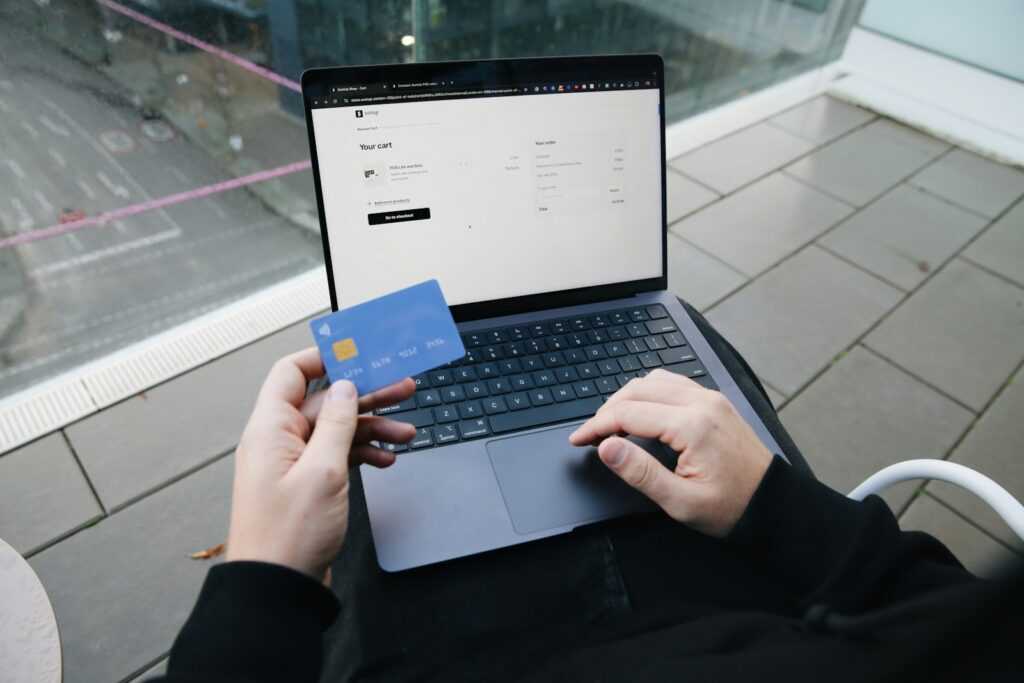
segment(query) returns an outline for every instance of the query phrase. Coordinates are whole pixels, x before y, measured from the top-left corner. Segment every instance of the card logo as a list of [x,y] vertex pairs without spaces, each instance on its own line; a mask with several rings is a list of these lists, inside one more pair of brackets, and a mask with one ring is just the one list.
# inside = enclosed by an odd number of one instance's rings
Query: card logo
[[355,109],[355,114],[356,118],[363,118],[364,114],[363,110],[359,109],[357,109],[356,111]]
[[347,338],[336,342],[332,346],[335,357],[338,361],[343,361],[358,357],[358,350],[353,338]]

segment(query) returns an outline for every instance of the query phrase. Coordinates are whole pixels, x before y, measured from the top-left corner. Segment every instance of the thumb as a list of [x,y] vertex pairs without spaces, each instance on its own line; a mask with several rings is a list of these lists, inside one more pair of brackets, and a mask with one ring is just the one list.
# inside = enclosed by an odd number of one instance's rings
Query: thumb
[[647,451],[629,440],[619,437],[611,437],[603,441],[598,448],[598,454],[604,464],[628,484],[649,498],[672,516],[671,508],[677,499],[677,487],[680,483],[675,475],[667,469]]
[[310,465],[336,466],[340,463],[347,468],[348,458],[358,421],[358,400],[356,388],[350,381],[342,380],[331,385],[321,406],[314,429],[300,462],[306,461]]

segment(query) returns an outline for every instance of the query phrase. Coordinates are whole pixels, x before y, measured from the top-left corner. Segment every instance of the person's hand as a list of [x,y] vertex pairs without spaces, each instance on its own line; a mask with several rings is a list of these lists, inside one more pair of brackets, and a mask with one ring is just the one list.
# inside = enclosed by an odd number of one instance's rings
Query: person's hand
[[[618,476],[651,499],[674,519],[704,533],[725,538],[741,517],[764,475],[773,457],[728,400],[719,392],[705,389],[690,379],[659,369],[640,379],[633,379],[609,399],[592,418],[580,426],[569,438],[573,445],[598,444],[599,458]],[[646,451],[618,434],[658,439],[679,455],[674,471],[670,471]]]
[[255,560],[289,566],[322,581],[332,560],[340,550],[347,530],[349,503],[349,467],[363,462],[383,468],[393,464],[396,455],[368,444],[372,440],[396,443],[408,442],[415,434],[414,426],[382,417],[357,415],[405,399],[413,394],[416,386],[410,378],[358,399],[353,383],[345,381],[334,383],[329,390],[304,399],[308,382],[325,374],[317,348],[310,348],[277,361],[265,381],[237,449],[230,528],[226,554],[227,560]]

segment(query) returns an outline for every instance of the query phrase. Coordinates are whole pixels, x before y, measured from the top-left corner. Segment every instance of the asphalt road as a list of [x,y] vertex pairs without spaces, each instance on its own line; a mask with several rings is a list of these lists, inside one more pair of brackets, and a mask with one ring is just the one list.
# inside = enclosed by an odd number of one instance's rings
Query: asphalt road
[[[0,398],[176,325],[321,263],[320,238],[274,214],[242,188],[12,248],[26,279],[26,302],[22,319],[0,338]],[[165,143],[152,140],[143,133],[141,114],[129,104],[129,96],[95,70],[68,57],[45,42],[0,26],[0,235],[29,232],[57,224],[62,209],[76,209],[92,215],[226,180],[225,172],[208,154],[178,134]],[[293,158],[281,159],[282,164],[306,158],[307,150],[297,149]]]

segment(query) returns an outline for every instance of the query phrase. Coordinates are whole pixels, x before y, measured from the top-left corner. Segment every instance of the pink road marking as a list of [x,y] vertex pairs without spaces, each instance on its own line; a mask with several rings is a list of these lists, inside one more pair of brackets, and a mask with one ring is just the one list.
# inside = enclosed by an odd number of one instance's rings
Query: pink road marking
[[96,0],[99,4],[154,29],[221,58],[242,68],[296,92],[301,92],[300,84],[281,75],[204,41],[182,32],[168,25],[151,18],[143,14],[111,0]]
[[19,234],[0,240],[0,249],[12,247],[77,231],[88,227],[102,225],[112,221],[145,212],[220,193],[311,168],[311,160],[305,160],[217,183],[108,211],[98,215]]

